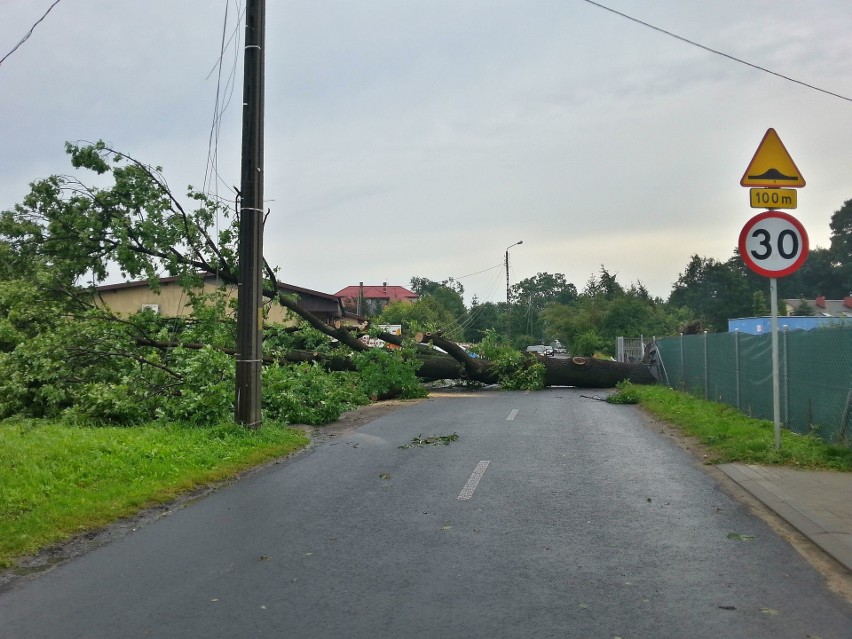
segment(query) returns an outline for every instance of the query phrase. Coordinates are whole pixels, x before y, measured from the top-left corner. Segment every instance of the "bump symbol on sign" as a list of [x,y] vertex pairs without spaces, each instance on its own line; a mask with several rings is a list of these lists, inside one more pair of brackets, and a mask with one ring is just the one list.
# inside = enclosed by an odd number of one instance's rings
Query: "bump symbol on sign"
[[770,127],[765,135],[747,168],[740,182],[742,186],[757,187],[778,187],[783,186],[796,188],[805,186],[805,181],[775,130]]

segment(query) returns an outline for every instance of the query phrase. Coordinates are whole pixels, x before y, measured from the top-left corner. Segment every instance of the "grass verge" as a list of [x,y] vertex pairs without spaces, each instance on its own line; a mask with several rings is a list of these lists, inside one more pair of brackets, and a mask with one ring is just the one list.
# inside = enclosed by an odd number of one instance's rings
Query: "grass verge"
[[308,437],[300,431],[269,424],[254,431],[230,424],[207,428],[197,428],[175,425],[152,425],[130,428],[73,426],[55,422],[16,419],[0,422],[0,551],[0,567],[10,567],[15,557],[26,555],[80,533],[96,529],[150,506],[166,502],[193,488],[227,479],[263,462],[289,454],[307,445]]
[[770,421],[751,418],[727,405],[708,401],[661,386],[629,385],[629,391],[637,395],[641,406],[650,413],[674,426],[685,434],[696,437],[713,452],[711,463],[741,462],[769,465],[781,465],[811,469],[852,471],[852,448],[830,444],[813,435],[800,435],[782,428],[781,450],[774,450],[774,424]]

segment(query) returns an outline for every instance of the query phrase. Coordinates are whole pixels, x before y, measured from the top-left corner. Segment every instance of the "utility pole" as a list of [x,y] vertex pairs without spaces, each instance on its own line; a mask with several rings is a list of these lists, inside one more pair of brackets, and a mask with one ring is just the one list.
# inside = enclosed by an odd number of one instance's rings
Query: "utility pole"
[[507,337],[511,339],[511,308],[510,289],[509,266],[509,249],[518,245],[523,244],[523,241],[519,241],[514,244],[506,248],[505,255],[506,285],[507,315]]
[[239,267],[237,332],[235,421],[251,430],[261,426],[262,295],[263,235],[264,80],[265,0],[247,0],[245,30],[241,186],[239,237]]

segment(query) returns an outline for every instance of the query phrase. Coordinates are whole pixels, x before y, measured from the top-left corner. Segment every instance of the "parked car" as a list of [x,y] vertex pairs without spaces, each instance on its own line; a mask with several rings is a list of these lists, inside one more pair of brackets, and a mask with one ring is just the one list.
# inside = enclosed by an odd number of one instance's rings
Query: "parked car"
[[549,356],[553,356],[554,353],[552,348],[550,346],[542,345],[531,345],[526,348],[526,352],[533,352],[542,355]]

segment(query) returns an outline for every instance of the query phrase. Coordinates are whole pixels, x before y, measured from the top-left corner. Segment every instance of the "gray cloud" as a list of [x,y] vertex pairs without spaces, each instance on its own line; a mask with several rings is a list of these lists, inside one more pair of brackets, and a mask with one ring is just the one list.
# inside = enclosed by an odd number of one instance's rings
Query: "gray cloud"
[[[625,284],[641,279],[653,294],[665,296],[692,253],[728,259],[744,222],[754,213],[739,180],[767,127],[775,127],[808,181],[797,211],[816,245],[828,245],[830,215],[850,196],[850,105],[685,44],[579,1],[348,1],[268,3],[266,193],[271,212],[266,235],[266,254],[293,284],[331,292],[358,281],[406,284],[412,275],[442,278],[467,274],[501,263],[506,245],[524,239],[512,253],[512,277],[519,280],[540,271],[561,272],[579,287],[604,263]],[[0,207],[7,208],[24,196],[29,180],[70,170],[61,150],[65,140],[102,138],[144,161],[161,165],[176,191],[203,184],[217,77],[207,77],[219,53],[225,4],[199,1],[126,3],[79,0],[59,4],[26,44],[0,68],[0,119],[5,147],[0,157]],[[712,47],[839,93],[852,94],[850,15],[844,1],[713,2],[611,0],[612,7]],[[234,72],[236,85],[220,129],[219,166],[221,194],[239,181],[240,62],[229,49],[223,68],[225,79]],[[0,49],[11,48],[45,8],[20,0],[0,6]],[[501,287],[490,271],[464,280],[468,291],[484,299],[502,299]]]

